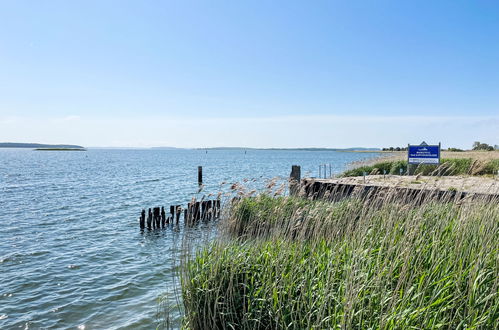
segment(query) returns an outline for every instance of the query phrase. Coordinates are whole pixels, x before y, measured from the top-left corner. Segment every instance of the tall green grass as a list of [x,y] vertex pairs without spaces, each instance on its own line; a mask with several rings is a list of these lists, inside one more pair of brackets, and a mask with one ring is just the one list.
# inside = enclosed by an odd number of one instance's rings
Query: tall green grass
[[[499,159],[481,160],[483,161],[475,160],[468,158],[458,158],[454,159],[442,159],[439,166],[427,164],[418,165],[415,171],[415,174],[429,175],[442,175],[446,176],[451,175],[495,175],[499,169]],[[392,161],[382,162],[369,166],[363,166],[346,171],[340,175],[344,177],[353,176],[361,176],[365,173],[370,174],[399,174],[401,169],[404,174],[407,170],[407,161],[403,160],[399,160],[397,161]]]
[[185,261],[182,272],[183,301],[185,308],[185,327],[193,329],[322,329],[326,328],[365,329],[429,329],[433,328],[458,329],[491,329],[497,327],[499,316],[499,204],[483,201],[442,202],[429,200],[418,206],[398,203],[393,199],[363,200],[353,198],[334,203],[287,197],[272,198],[262,195],[254,198],[244,198],[234,204],[222,226],[223,234],[221,238]]

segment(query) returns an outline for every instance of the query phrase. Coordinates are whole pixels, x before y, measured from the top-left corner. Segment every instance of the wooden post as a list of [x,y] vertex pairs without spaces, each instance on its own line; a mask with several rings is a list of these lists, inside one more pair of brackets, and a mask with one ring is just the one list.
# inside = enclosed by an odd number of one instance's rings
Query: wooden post
[[164,207],[161,207],[161,222],[162,228],[165,228],[166,222],[166,216],[165,212]]
[[150,207],[148,210],[147,224],[147,228],[150,229],[152,229],[151,225],[152,223],[152,212]]
[[202,201],[201,204],[201,219],[204,220],[206,219],[207,211],[207,201]]
[[140,229],[144,229],[145,227],[145,221],[146,217],[145,213],[145,209],[143,209],[141,213],[140,220]]
[[161,218],[160,211],[160,207],[156,207],[153,209],[153,213],[154,225],[153,223],[154,228],[158,228],[159,229],[161,225]]
[[190,203],[189,204],[188,216],[189,220],[189,225],[192,225],[194,222],[195,218],[195,203],[194,201]]
[[189,225],[190,221],[191,208],[191,204],[190,201],[187,205],[187,209],[184,212],[184,223],[185,225]]
[[297,165],[292,165],[292,170],[291,170],[289,187],[290,195],[295,195],[299,192],[301,177],[301,167]]
[[218,199],[216,200],[216,204],[215,208],[216,210],[215,217],[218,218],[219,218],[221,209],[221,203],[220,199]]
[[198,185],[202,185],[203,181],[202,166],[198,166]]
[[170,213],[172,216],[172,220],[175,213],[175,208],[172,204],[170,207]]
[[182,209],[181,210],[181,205],[177,205],[176,208],[176,223],[178,226],[179,222],[180,216]]
[[201,211],[201,204],[200,202],[196,202],[195,205],[195,213],[194,220],[197,221],[200,219]]
[[208,208],[207,216],[207,220],[211,220],[212,219],[213,211],[213,202],[214,201],[210,200],[208,201],[207,202],[207,210]]

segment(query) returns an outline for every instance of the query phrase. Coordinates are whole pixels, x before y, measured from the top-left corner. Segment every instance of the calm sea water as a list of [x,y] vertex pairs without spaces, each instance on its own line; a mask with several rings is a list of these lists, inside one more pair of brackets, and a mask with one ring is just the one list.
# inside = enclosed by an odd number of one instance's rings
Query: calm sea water
[[214,225],[188,229],[171,227],[163,230],[140,233],[137,220],[142,208],[175,204],[186,204],[193,196],[197,196],[197,165],[203,165],[205,193],[220,191],[220,182],[239,182],[244,179],[257,179],[259,185],[266,179],[278,176],[287,177],[293,164],[302,165],[302,174],[317,175],[319,164],[332,163],[334,172],[341,172],[349,162],[376,156],[372,153],[285,151],[254,151],[224,150],[207,152],[200,150],[90,150],[84,152],[35,151],[24,149],[0,149],[0,329],[18,328],[27,329],[50,328],[111,329],[151,329],[163,326],[165,315],[160,301],[171,307],[169,314],[174,327],[179,326],[181,317],[179,287],[177,275],[182,238],[188,235],[192,241],[202,244],[212,236]]

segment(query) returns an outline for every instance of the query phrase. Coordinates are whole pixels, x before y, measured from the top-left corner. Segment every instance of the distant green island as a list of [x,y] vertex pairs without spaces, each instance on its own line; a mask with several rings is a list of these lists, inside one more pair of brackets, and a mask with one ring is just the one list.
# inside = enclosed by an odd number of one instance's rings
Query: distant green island
[[35,151],[86,151],[86,149],[82,148],[36,148]]
[[28,143],[24,143],[4,142],[0,142],[0,148],[28,148],[38,150],[55,150],[74,151],[79,150],[77,151],[82,151],[87,150],[82,146],[77,145],[55,144],[50,144]]

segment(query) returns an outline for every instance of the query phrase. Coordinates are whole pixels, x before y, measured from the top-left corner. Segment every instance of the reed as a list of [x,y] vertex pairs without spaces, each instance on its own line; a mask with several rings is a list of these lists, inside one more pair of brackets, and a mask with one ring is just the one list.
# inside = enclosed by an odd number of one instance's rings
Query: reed
[[[414,174],[429,175],[436,175],[436,174],[445,176],[464,175],[496,175],[499,170],[499,159],[490,159],[482,160],[470,158],[450,158],[446,159],[442,159],[440,166],[426,164],[422,164],[417,167]],[[365,173],[370,174],[399,174],[401,169],[404,174],[407,170],[407,161],[403,160],[395,160],[391,161],[384,161],[369,165],[364,165],[348,170],[341,174],[342,177],[361,176]]]
[[291,197],[274,197],[260,195],[235,200],[221,223],[221,238],[183,260],[181,279],[186,329],[239,329],[380,328],[384,329],[429,328],[495,328],[499,318],[499,203],[484,200],[449,201],[426,200],[418,205],[397,202],[393,196],[373,196],[363,199],[353,197],[337,202],[314,201]]

